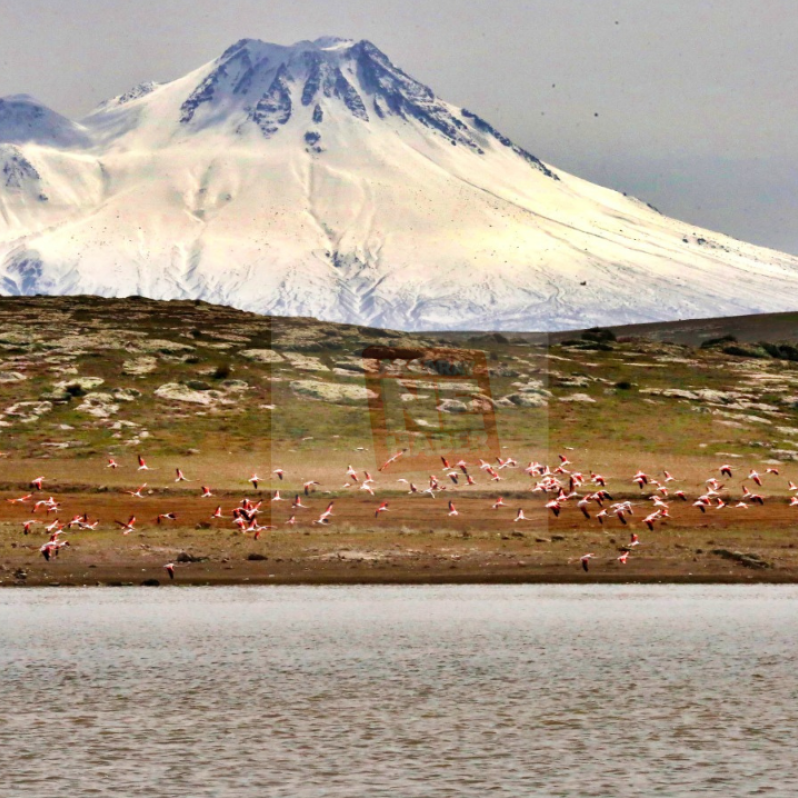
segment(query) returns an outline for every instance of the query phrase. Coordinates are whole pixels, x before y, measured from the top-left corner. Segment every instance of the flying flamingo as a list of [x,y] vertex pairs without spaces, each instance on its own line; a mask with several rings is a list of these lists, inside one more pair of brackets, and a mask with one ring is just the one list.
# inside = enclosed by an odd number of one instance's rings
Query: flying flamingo
[[392,463],[396,461],[403,456],[403,455],[407,450],[406,448],[400,451],[389,458],[383,465],[379,467],[378,471],[383,471],[388,466]]
[[128,535],[130,532],[135,530],[136,517],[133,515],[131,515],[127,523],[124,523],[119,521],[115,521],[122,529],[123,535]]

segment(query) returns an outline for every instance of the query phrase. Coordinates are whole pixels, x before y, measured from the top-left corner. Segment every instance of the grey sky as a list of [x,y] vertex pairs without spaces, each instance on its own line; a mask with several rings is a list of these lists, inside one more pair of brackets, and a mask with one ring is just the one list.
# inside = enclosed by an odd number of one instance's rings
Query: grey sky
[[62,113],[77,119],[99,102],[147,79],[170,80],[218,56],[233,41],[247,36],[286,44],[327,34],[370,39],[413,76],[431,86],[440,97],[475,111],[542,159],[585,178],[638,195],[668,214],[751,241],[798,253],[798,8],[793,0],[512,0],[368,0],[68,0],[4,0],[0,36],[0,95],[28,92]]

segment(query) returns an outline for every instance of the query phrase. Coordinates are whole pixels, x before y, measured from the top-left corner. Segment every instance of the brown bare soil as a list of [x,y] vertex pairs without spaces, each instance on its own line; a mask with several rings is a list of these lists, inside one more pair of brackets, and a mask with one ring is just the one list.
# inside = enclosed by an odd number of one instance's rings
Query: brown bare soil
[[[171,489],[139,499],[117,492],[71,492],[62,494],[61,519],[86,512],[91,520],[102,519],[97,531],[68,531],[69,546],[51,563],[44,560],[38,549],[48,538],[42,527],[53,519],[5,500],[21,494],[4,491],[0,505],[0,579],[3,585],[137,585],[147,580],[169,583],[164,563],[177,561],[174,584],[258,584],[533,582],[798,582],[798,552],[794,535],[796,509],[779,499],[743,510],[728,508],[701,513],[689,503],[673,509],[673,518],[650,532],[640,525],[641,513],[649,509],[638,498],[636,514],[625,527],[614,518],[601,525],[570,507],[556,519],[542,507],[542,499],[518,492],[505,499],[507,508],[490,510],[496,494],[443,492],[435,498],[394,494],[387,497],[389,510],[375,519],[375,509],[386,497],[352,494],[337,496],[330,526],[312,524],[331,499],[320,491],[302,499],[309,509],[292,511],[289,501],[269,503],[270,491],[259,494],[265,501],[259,523],[278,527],[261,533],[260,539],[232,528],[229,514],[242,495],[231,491],[203,500],[196,490]],[[616,559],[630,539],[631,530],[640,534],[641,544],[633,549],[625,566]],[[131,513],[137,517],[136,530],[126,536],[113,521],[127,521]],[[578,558],[586,552],[596,553],[587,573],[582,571]],[[162,512],[175,512],[178,521],[155,524],[155,517]],[[21,533],[23,520],[40,518],[28,536]],[[217,504],[222,505],[226,520],[210,519]],[[522,508],[529,521],[513,523],[517,508]],[[454,500],[459,516],[448,516],[448,499]],[[291,514],[298,516],[296,526],[284,524]]]

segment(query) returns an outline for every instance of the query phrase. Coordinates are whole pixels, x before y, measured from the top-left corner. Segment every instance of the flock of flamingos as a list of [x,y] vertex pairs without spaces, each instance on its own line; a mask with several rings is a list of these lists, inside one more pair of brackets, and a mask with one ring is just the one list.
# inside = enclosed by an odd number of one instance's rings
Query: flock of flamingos
[[[630,539],[614,559],[624,565],[641,541],[637,529],[654,530],[656,525],[670,518],[670,504],[675,501],[688,503],[702,513],[730,508],[744,510],[751,504],[764,504],[766,498],[756,491],[763,485],[763,476],[752,468],[739,486],[740,500],[730,500],[729,488],[721,480],[733,479],[734,468],[726,462],[717,469],[718,476],[709,476],[695,497],[671,484],[679,481],[666,470],[654,476],[640,470],[625,481],[625,488],[638,485],[641,501],[615,501],[607,489],[607,478],[592,471],[587,475],[576,469],[566,455],[560,454],[555,468],[533,461],[522,470],[531,480],[531,493],[543,496],[545,509],[557,518],[570,507],[575,507],[585,518],[602,524],[612,521],[629,528]],[[71,543],[63,536],[71,530],[88,531],[97,530],[100,520],[91,521],[86,514],[76,514],[68,522],[58,517],[63,505],[52,496],[40,500],[47,477],[31,479],[29,494],[7,500],[37,516],[22,521],[24,535],[33,534],[35,525],[41,524],[48,539],[38,550],[48,562]],[[289,500],[291,512],[284,524],[292,526],[300,522],[301,511],[312,509],[301,500],[311,495],[321,484],[315,480],[307,480],[291,499],[281,497],[279,489],[271,491],[269,498],[256,501],[245,498],[227,513],[219,504],[209,518],[215,521],[229,520],[234,527],[258,540],[263,532],[278,529],[273,525],[261,525],[257,519],[265,502],[270,506]],[[504,469],[520,469],[518,462],[510,457],[491,463],[480,459],[474,468],[463,459],[453,463],[441,456],[444,477],[431,475],[423,488],[403,478],[396,480],[406,486],[408,493],[435,498],[438,493],[455,490],[462,485],[479,485],[470,469],[480,472],[479,482],[500,483]],[[350,464],[342,489],[366,491],[370,496],[376,496],[376,481],[366,470],[359,474]],[[335,519],[335,500],[330,500],[318,517],[309,521],[316,525],[331,525]],[[127,521],[114,521],[124,536],[139,528],[137,516],[132,512]],[[390,500],[376,501],[374,512],[375,520],[391,511]],[[503,496],[499,495],[491,502],[490,509],[497,512],[510,508]],[[155,524],[178,521],[176,513],[167,511],[156,515]],[[790,506],[798,506],[798,486],[789,480]],[[400,451],[385,462],[378,470],[385,473],[405,452]],[[589,552],[576,559],[586,572],[595,553]],[[461,515],[453,499],[449,499],[445,512],[449,517]],[[215,498],[212,489],[204,484],[199,491],[199,499]],[[145,485],[124,492],[135,498],[144,498]],[[533,521],[519,508],[511,523]],[[190,482],[181,469],[176,468],[175,483]],[[137,471],[151,471],[144,458],[139,454]],[[247,480],[256,491],[262,480],[256,473]],[[285,480],[287,472],[278,467],[272,472],[281,483]],[[163,565],[172,580],[175,574],[175,562]],[[764,472],[767,477],[778,477],[779,469],[770,467]],[[110,457],[106,467],[115,469],[121,466]],[[636,506],[645,508],[633,522]]]

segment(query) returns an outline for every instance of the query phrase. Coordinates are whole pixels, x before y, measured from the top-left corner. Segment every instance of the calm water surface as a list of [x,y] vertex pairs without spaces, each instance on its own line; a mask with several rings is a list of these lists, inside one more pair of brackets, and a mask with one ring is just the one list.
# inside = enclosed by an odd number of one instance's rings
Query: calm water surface
[[306,797],[527,796],[798,796],[798,589],[791,587],[465,586],[461,587],[404,587],[24,590],[0,591],[0,796],[229,796]]

